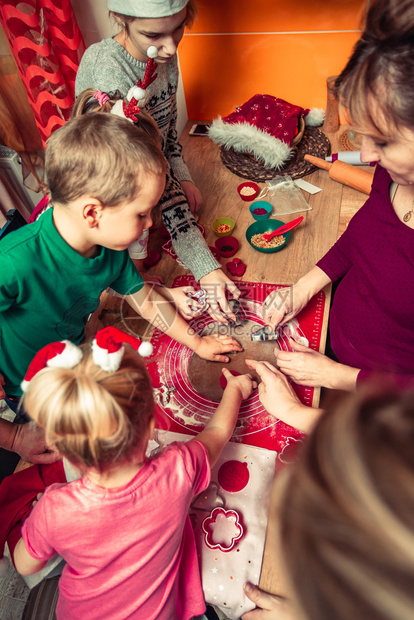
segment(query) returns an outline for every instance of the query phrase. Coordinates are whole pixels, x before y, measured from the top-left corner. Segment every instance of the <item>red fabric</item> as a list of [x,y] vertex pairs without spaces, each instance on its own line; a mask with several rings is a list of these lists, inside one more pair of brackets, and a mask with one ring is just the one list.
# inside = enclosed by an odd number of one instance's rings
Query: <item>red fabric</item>
[[0,4],[0,22],[6,34],[31,106],[43,144],[54,130],[62,125],[69,119],[74,99],[76,73],[82,56],[85,49],[85,45],[74,15],[70,0],[3,0]]
[[34,209],[28,221],[29,224],[37,220],[39,215],[43,212],[49,201],[48,196],[44,196],[39,202],[35,208]]
[[241,123],[247,123],[255,127],[284,142],[290,146],[297,132],[299,118],[305,116],[309,110],[304,110],[302,107],[291,104],[279,98],[269,95],[256,94],[241,106],[236,108],[236,111],[223,118],[222,121],[230,124]]
[[5,478],[0,485],[0,558],[4,553],[4,547],[7,540],[12,559],[15,546],[21,537],[21,525],[31,511],[33,502],[36,498],[38,493],[43,493],[46,487],[56,482],[65,483],[66,479],[62,460],[52,464],[34,465],[30,467]]

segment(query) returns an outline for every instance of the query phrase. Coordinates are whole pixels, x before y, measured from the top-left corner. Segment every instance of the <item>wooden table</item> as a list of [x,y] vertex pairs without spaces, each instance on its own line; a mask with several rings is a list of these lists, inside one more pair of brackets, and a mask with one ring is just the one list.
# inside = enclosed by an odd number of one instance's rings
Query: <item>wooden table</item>
[[[220,160],[219,147],[206,137],[192,137],[187,133],[194,122],[189,120],[180,138],[185,158],[195,182],[202,194],[204,203],[199,213],[199,221],[205,227],[207,244],[214,245],[216,238],[211,228],[212,220],[222,216],[230,216],[236,223],[234,234],[241,243],[237,255],[248,266],[241,280],[287,284],[292,284],[314,266],[336,241],[340,224],[343,231],[349,218],[367,200],[365,195],[329,179],[327,171],[319,170],[306,176],[306,180],[323,189],[320,193],[305,196],[313,210],[300,213],[304,216],[304,222],[295,230],[293,241],[283,251],[273,254],[259,253],[252,249],[245,238],[245,230],[252,222],[248,203],[241,200],[237,192],[237,186],[244,180],[230,172]],[[288,587],[277,555],[277,530],[274,515],[274,497],[272,497],[266,545],[260,584],[264,590],[284,595],[288,593]],[[120,299],[104,293],[100,307],[88,323],[88,335],[92,336],[105,324],[111,324],[111,314],[119,307]],[[177,275],[189,273],[168,255],[163,254],[162,259],[150,272],[163,277],[166,285],[170,286]],[[320,349],[323,353],[325,347],[330,291],[330,287],[325,288],[326,297],[323,328]],[[159,238],[158,232],[150,236],[150,247],[157,250],[164,241]],[[337,135],[327,134],[331,141],[333,150],[337,150]],[[313,405],[317,406],[319,402],[319,390],[315,390]],[[299,214],[282,216],[284,221],[295,219]],[[341,206],[346,208],[341,221]],[[223,265],[229,259],[221,259]]]

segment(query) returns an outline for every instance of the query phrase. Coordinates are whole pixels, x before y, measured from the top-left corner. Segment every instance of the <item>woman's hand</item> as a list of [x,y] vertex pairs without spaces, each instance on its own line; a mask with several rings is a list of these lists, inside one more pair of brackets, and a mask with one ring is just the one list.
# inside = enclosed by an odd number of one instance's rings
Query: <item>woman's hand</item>
[[280,325],[284,325],[300,312],[307,304],[309,300],[325,286],[331,282],[328,276],[319,267],[315,266],[307,273],[293,286],[277,290],[268,295],[263,305],[263,316],[267,323],[269,325],[275,329]]
[[297,615],[288,599],[267,593],[261,590],[256,586],[246,582],[244,589],[245,594],[252,602],[256,604],[257,608],[242,615],[242,620],[298,620],[299,616]]
[[188,181],[180,181],[184,193],[187,199],[188,204],[192,213],[197,213],[201,206],[202,206],[203,202],[202,196],[200,190],[192,182]]
[[259,385],[259,398],[261,403],[270,414],[278,418],[280,417],[280,409],[289,410],[296,407],[297,405],[302,406],[295,392],[286,377],[268,362],[264,362],[247,359],[245,363],[248,367],[259,375],[261,382]]
[[223,353],[237,351],[241,352],[243,350],[240,344],[233,338],[229,336],[213,334],[214,335],[201,337],[199,345],[193,350],[200,357],[204,359],[214,361],[226,363],[230,361],[227,356],[223,356]]
[[49,448],[45,440],[45,435],[43,430],[33,421],[26,424],[16,424],[16,433],[10,449],[20,455],[22,459],[35,464],[42,463],[53,463],[61,458],[57,451]]
[[301,403],[298,398],[287,378],[269,362],[261,362],[250,360],[246,360],[246,365],[258,374],[261,380],[258,391],[260,401],[268,412],[275,417],[303,432],[308,433],[322,413],[322,409],[311,408]]
[[228,323],[227,319],[223,316],[223,312],[230,318],[235,321],[236,317],[229,306],[226,296],[226,290],[230,292],[235,299],[239,298],[241,293],[235,284],[225,275],[221,269],[216,269],[200,279],[200,285],[207,293],[207,300],[209,304],[208,312],[217,322]]
[[263,303],[262,309],[263,317],[267,325],[270,325],[274,330],[278,327],[287,323],[293,318],[305,307],[309,300],[308,293],[296,285],[276,290],[269,294]]
[[300,385],[315,387],[324,387],[332,389],[351,390],[355,389],[358,374],[360,370],[336,362],[324,355],[300,344],[290,338],[290,343],[293,349],[292,352],[275,349],[276,362],[281,372],[288,376],[296,383]]

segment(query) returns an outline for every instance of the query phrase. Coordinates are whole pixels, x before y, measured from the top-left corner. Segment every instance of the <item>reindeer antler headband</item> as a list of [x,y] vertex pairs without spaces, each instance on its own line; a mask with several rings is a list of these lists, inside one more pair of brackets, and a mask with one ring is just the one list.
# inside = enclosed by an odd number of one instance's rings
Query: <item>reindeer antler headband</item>
[[[93,362],[107,372],[114,372],[119,369],[125,349],[124,343],[130,344],[138,353],[142,357],[147,357],[152,354],[153,348],[150,342],[142,342],[137,338],[123,332],[115,327],[110,326],[98,331],[91,345]],[[64,368],[73,368],[78,365],[83,355],[82,349],[67,340],[47,344],[37,353],[30,364],[25,377],[21,385],[23,391],[25,392],[31,380],[40,371],[47,367]]]
[[130,88],[127,94],[126,101],[120,100],[116,102],[111,111],[114,114],[129,119],[132,123],[137,121],[136,115],[140,113],[140,107],[145,105],[148,94],[146,88],[156,79],[158,74],[155,72],[157,65],[154,60],[158,54],[158,49],[154,46],[150,46],[147,50],[148,59],[143,80],[138,80],[137,85]]

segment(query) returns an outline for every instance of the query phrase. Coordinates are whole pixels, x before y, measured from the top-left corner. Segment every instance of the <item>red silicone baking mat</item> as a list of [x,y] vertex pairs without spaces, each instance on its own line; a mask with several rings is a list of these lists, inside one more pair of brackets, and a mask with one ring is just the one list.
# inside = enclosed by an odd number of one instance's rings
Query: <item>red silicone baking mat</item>
[[[212,415],[218,405],[193,389],[188,377],[188,365],[192,354],[191,350],[175,341],[161,331],[156,330],[151,341],[154,347],[154,354],[148,366],[154,388],[156,401],[168,421],[169,430],[193,435],[199,433]],[[242,402],[238,421],[232,440],[277,451],[280,455],[285,452],[286,459],[290,460],[288,453],[303,435],[295,429],[268,414],[259,401],[257,389],[249,398]],[[312,299],[304,310],[296,317],[299,325],[298,331],[308,339],[310,347],[315,350],[319,350],[325,297],[322,291]],[[240,300],[247,319],[252,320],[264,325],[261,311],[262,303],[270,292],[284,286],[268,283],[238,282],[237,286],[241,292]],[[292,385],[302,402],[310,406],[312,402],[314,388]],[[205,313],[189,323],[199,333],[214,320]],[[179,276],[174,280],[173,287],[184,286],[199,287],[191,276]],[[277,343],[281,349],[291,350],[287,336],[281,335]]]

